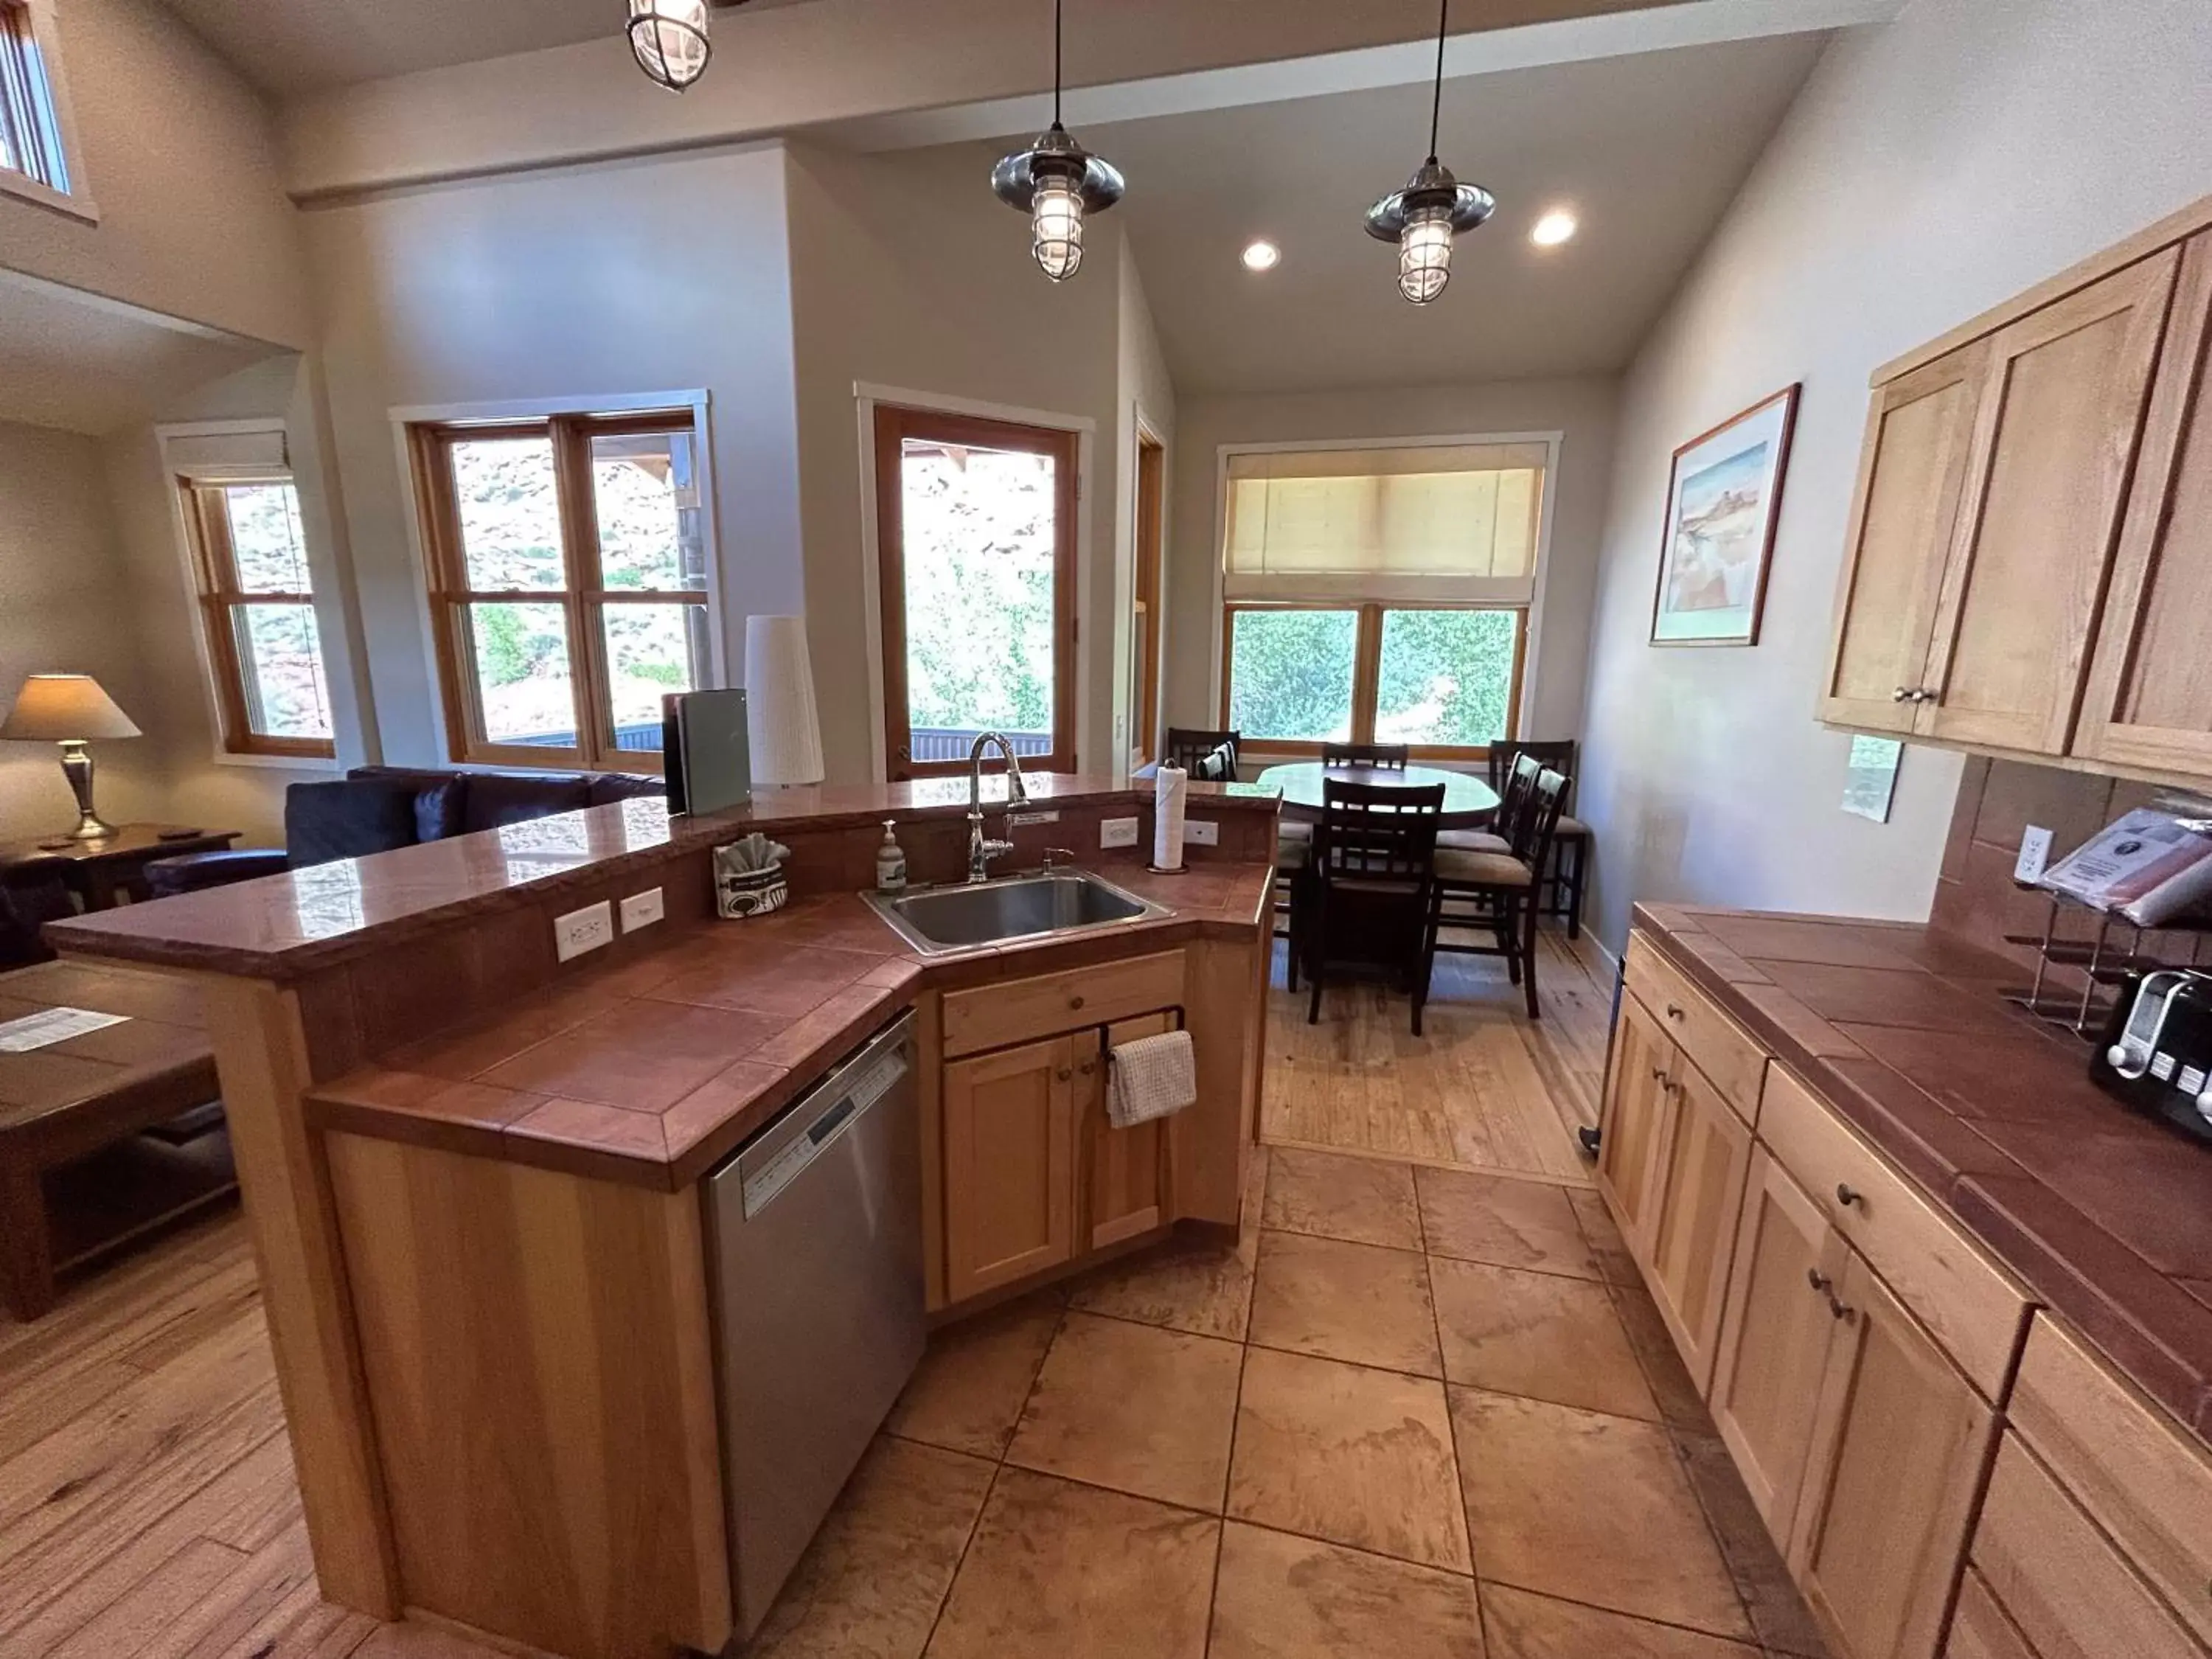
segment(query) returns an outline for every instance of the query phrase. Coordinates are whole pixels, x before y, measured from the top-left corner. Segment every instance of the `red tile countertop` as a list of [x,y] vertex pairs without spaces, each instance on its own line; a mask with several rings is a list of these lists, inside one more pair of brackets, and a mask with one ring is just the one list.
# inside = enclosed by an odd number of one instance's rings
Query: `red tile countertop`
[[1136,865],[1101,864],[1099,872],[1127,890],[1171,908],[1170,915],[1053,942],[982,947],[927,958],[917,954],[855,894],[805,899],[767,918],[697,925],[651,954],[526,995],[485,1017],[386,1052],[368,1065],[309,1091],[309,1121],[326,1128],[410,1142],[673,1190],[698,1179],[845,1053],[912,1002],[920,988],[985,983],[1168,946],[1211,932],[1243,938],[1272,925],[1272,872],[1268,865],[1221,863],[1159,877]]
[[2087,1045],[2004,1003],[2000,992],[2021,982],[2020,969],[1926,926],[1644,904],[1636,921],[1649,939],[1766,1043],[2116,1367],[2212,1443],[2212,1150],[2132,1112],[2089,1083]]
[[[886,784],[764,788],[750,805],[702,817],[671,817],[660,798],[638,799],[171,897],[48,923],[46,938],[64,952],[283,981],[365,955],[465,915],[485,915],[741,836],[747,832],[858,828],[891,816],[903,820],[960,817],[967,810],[969,781],[964,775]],[[1149,787],[1069,774],[1024,775],[1032,806],[1150,802]],[[1278,793],[1251,784],[1190,784],[1193,806],[1274,811]],[[1004,775],[985,776],[984,804],[996,813],[1006,807]]]

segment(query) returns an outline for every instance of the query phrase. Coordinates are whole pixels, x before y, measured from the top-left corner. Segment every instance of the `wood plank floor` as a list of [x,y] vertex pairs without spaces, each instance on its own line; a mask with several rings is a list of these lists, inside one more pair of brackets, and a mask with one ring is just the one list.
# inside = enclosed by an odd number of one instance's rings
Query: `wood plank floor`
[[1261,1118],[1263,1139],[1270,1143],[1343,1151],[1587,1187],[1591,1179],[1572,1131],[1596,1122],[1613,988],[1560,933],[1540,934],[1538,981],[1544,1018],[1531,1022],[1501,963],[1488,958],[1440,956],[1420,1038],[1412,1035],[1406,994],[1370,981],[1332,985],[1324,992],[1320,1024],[1307,1024],[1308,992],[1286,989],[1283,945],[1276,945]]

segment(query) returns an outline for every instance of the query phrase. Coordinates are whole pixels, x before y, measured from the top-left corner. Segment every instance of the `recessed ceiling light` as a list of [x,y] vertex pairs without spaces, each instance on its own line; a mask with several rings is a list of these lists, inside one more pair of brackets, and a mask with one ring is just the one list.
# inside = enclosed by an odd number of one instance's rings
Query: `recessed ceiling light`
[[1537,222],[1531,233],[1531,241],[1540,246],[1553,246],[1564,243],[1574,235],[1577,228],[1577,221],[1572,214],[1563,210],[1555,210],[1546,214]]
[[1241,257],[1243,264],[1247,270],[1256,272],[1266,271],[1278,264],[1281,256],[1279,248],[1273,242],[1264,240],[1255,240],[1244,248]]

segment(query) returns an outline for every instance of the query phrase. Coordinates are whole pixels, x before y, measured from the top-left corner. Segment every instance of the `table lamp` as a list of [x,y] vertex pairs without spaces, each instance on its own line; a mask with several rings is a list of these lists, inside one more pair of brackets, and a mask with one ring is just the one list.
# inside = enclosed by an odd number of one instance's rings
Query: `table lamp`
[[80,821],[69,840],[98,840],[113,836],[114,829],[98,817],[94,806],[94,763],[86,745],[88,740],[138,737],[141,731],[90,676],[69,673],[36,673],[28,675],[4,721],[0,723],[0,739],[56,741],[61,745],[61,764],[80,810]]
[[799,616],[757,615],[747,617],[744,675],[752,781],[759,785],[819,784],[825,773],[805,619]]

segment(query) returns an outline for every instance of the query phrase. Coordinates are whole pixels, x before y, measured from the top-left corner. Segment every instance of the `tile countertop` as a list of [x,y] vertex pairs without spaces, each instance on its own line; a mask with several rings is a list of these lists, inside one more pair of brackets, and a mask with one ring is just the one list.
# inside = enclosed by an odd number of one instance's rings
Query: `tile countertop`
[[1927,926],[1640,904],[1636,922],[1649,938],[1908,1173],[1960,1224],[2125,1375],[2212,1443],[2212,1150],[2130,1111],[2089,1083],[2086,1044],[2033,1020],[2000,999],[2023,977],[2015,966]]
[[[963,775],[888,784],[801,786],[763,790],[750,805],[698,817],[671,817],[661,798],[637,799],[211,889],[49,923],[46,935],[59,951],[113,959],[283,981],[365,955],[459,917],[489,914],[686,852],[736,839],[750,830],[836,830],[872,825],[884,817],[944,819],[965,816],[969,781]],[[1146,786],[1060,773],[1024,775],[1030,803],[1037,807],[1150,801]],[[1249,784],[1191,784],[1191,799],[1213,809],[1274,811],[1277,793]],[[984,777],[983,803],[994,812],[1006,807],[1005,776]]]
[[1094,866],[1117,885],[1172,908],[1169,915],[1064,939],[972,949],[929,958],[918,955],[855,894],[802,899],[768,918],[699,924],[650,955],[525,995],[486,1017],[386,1052],[371,1064],[308,1091],[309,1121],[328,1129],[402,1140],[674,1191],[698,1179],[842,1056],[930,986],[974,985],[1164,948],[1208,933],[1245,938],[1272,925],[1272,867],[1224,862],[1164,878],[1133,863]]

